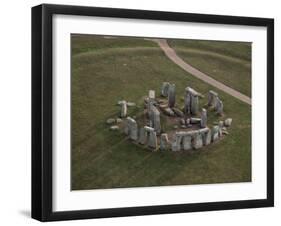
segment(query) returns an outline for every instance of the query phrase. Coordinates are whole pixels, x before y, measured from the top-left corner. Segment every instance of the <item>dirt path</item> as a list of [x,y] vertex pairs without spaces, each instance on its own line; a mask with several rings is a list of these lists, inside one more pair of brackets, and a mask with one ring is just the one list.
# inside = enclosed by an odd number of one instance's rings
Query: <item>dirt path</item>
[[197,78],[202,80],[207,83],[221,90],[238,99],[250,105],[251,105],[251,98],[235,90],[216,80],[204,73],[200,71],[184,61],[176,54],[175,50],[170,47],[165,39],[149,39],[156,42],[164,52],[168,58],[183,69]]

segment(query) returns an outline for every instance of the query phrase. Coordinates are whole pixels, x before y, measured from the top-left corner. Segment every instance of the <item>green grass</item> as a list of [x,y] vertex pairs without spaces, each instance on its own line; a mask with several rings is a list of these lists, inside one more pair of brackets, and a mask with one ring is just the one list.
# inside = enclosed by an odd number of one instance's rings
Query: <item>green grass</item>
[[85,53],[83,52],[102,50],[115,48],[146,47],[157,47],[157,44],[154,43],[150,41],[139,38],[118,37],[104,36],[98,36],[73,34],[71,38],[72,38],[72,54]]
[[250,97],[251,97],[251,43],[235,42],[204,41],[188,40],[169,40],[169,45],[175,49],[177,53],[183,60],[205,73],[219,81],[233,88]]
[[[237,182],[251,181],[251,107],[230,96],[219,91],[188,74],[169,60],[158,47],[151,43],[138,39],[131,42],[137,42],[136,49],[128,49],[127,39],[105,39],[94,36],[94,47],[83,41],[85,37],[79,36],[72,39],[72,46],[76,48],[76,53],[72,57],[72,148],[71,169],[72,189],[77,190],[86,189],[149,186]],[[190,86],[206,95],[209,89],[217,91],[224,102],[226,117],[233,117],[233,124],[229,130],[230,134],[218,143],[210,145],[192,153],[188,152],[151,152],[131,143],[119,131],[110,131],[105,122],[109,117],[117,117],[120,108],[116,105],[118,100],[127,99],[125,100],[136,102],[139,108],[129,108],[130,115],[136,114],[143,107],[143,97],[147,94],[149,89],[155,89],[159,95],[162,81],[169,81],[176,84],[178,102],[186,86]],[[214,114],[210,113],[209,122],[218,121]],[[112,42],[117,41],[111,44],[113,48],[108,48],[108,41]],[[207,98],[201,101],[201,106],[207,102]],[[91,39],[88,35],[86,39]]]

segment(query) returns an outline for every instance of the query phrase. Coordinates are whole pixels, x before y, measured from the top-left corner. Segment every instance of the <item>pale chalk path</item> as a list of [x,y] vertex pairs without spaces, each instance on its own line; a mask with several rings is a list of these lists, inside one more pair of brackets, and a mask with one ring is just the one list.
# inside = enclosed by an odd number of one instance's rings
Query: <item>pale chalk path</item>
[[167,57],[172,61],[183,69],[187,72],[191,74],[195,77],[213,86],[242,101],[250,105],[251,105],[251,98],[235,90],[216,80],[204,73],[195,68],[181,59],[176,53],[174,49],[170,47],[165,39],[149,39],[156,42],[164,52]]

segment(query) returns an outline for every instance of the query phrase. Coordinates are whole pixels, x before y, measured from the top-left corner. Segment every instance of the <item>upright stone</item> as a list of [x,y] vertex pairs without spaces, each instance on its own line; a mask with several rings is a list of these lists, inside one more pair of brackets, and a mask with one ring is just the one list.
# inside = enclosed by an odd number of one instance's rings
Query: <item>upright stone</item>
[[214,126],[212,129],[211,139],[212,141],[213,142],[217,140],[218,140],[219,136],[219,126]]
[[222,116],[223,114],[223,102],[218,98],[216,105],[216,109],[217,113],[218,114]]
[[170,83],[166,82],[163,82],[161,90],[161,95],[164,97],[168,97],[168,92]]
[[149,122],[149,126],[154,128],[157,134],[160,134],[161,130],[160,115],[160,113],[158,109],[153,105],[151,105],[148,110]]
[[207,145],[210,144],[211,140],[211,133],[209,128],[202,128],[204,129],[200,129],[199,131],[202,137],[204,147],[205,146]]
[[149,90],[149,98],[151,99],[155,99],[155,90]]
[[208,94],[208,106],[216,106],[216,97],[218,97],[218,94],[215,92],[211,90],[210,90]]
[[224,126],[224,122],[223,121],[219,121],[219,125],[218,123],[219,129],[219,136],[222,136],[222,130]]
[[192,139],[191,135],[186,135],[184,136],[183,137],[183,142],[182,140],[183,146],[183,150],[186,150],[184,151],[192,149],[192,145],[191,141],[192,143]]
[[191,114],[191,94],[188,92],[186,92],[184,100],[184,105],[185,103],[184,108],[185,114]]
[[123,118],[127,116],[127,102],[123,100],[124,101],[120,101],[121,109],[120,117]]
[[194,149],[198,149],[202,147],[203,145],[203,141],[201,133],[197,131],[194,135],[193,140],[193,147]]
[[196,115],[198,113],[199,107],[199,100],[198,96],[192,95],[191,98],[191,114]]
[[203,108],[201,114],[201,119],[200,124],[201,128],[203,128],[207,127],[207,113],[206,109]]
[[151,132],[149,134],[148,142],[148,146],[154,149],[157,149],[157,145],[158,147],[157,142],[157,136],[155,131]]
[[172,151],[179,151],[181,150],[181,146],[182,136],[180,134],[176,133],[173,141],[171,145],[172,149]]
[[124,133],[127,135],[129,135],[129,124],[128,119],[124,121]]
[[127,118],[128,122],[129,130],[129,135],[130,139],[134,140],[135,141],[139,140],[138,139],[138,127],[137,122],[133,119],[129,117]]
[[147,140],[147,134],[144,128],[143,127],[139,129],[139,137],[138,142],[143,145],[146,144]]
[[168,94],[168,105],[171,109],[172,108],[175,106],[176,96],[175,84],[171,84],[169,85]]
[[211,142],[211,132],[209,128],[207,133],[205,133],[205,138],[204,145],[209,145]]
[[167,133],[162,133],[160,137],[160,150],[163,151],[168,150],[169,148],[169,142]]

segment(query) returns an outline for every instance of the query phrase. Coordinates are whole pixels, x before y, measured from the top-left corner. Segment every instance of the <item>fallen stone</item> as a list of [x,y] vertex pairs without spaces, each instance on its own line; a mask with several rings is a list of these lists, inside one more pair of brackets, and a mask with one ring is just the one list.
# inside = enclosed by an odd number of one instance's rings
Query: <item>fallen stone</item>
[[232,122],[232,118],[228,118],[224,121],[224,125],[228,127],[231,126]]
[[110,130],[119,130],[119,126],[115,125],[114,125],[110,127]]
[[182,117],[184,116],[184,113],[180,110],[178,108],[174,108],[172,109],[177,116]]
[[164,113],[169,116],[174,116],[175,114],[171,108],[166,108],[162,110],[164,111]]
[[178,129],[178,126],[176,125],[173,126],[174,129]]
[[224,131],[223,129],[222,134],[227,135],[229,134],[229,132],[225,130]]
[[185,125],[186,123],[184,119],[182,119],[184,118],[180,119],[180,124]]
[[121,123],[123,120],[121,118],[117,118],[116,121],[116,123]]
[[115,119],[111,118],[110,118],[106,120],[106,123],[109,124],[115,123]]
[[201,122],[201,118],[190,118],[190,123],[192,124],[196,124]]
[[136,103],[132,102],[127,102],[127,106],[130,107],[136,106]]

